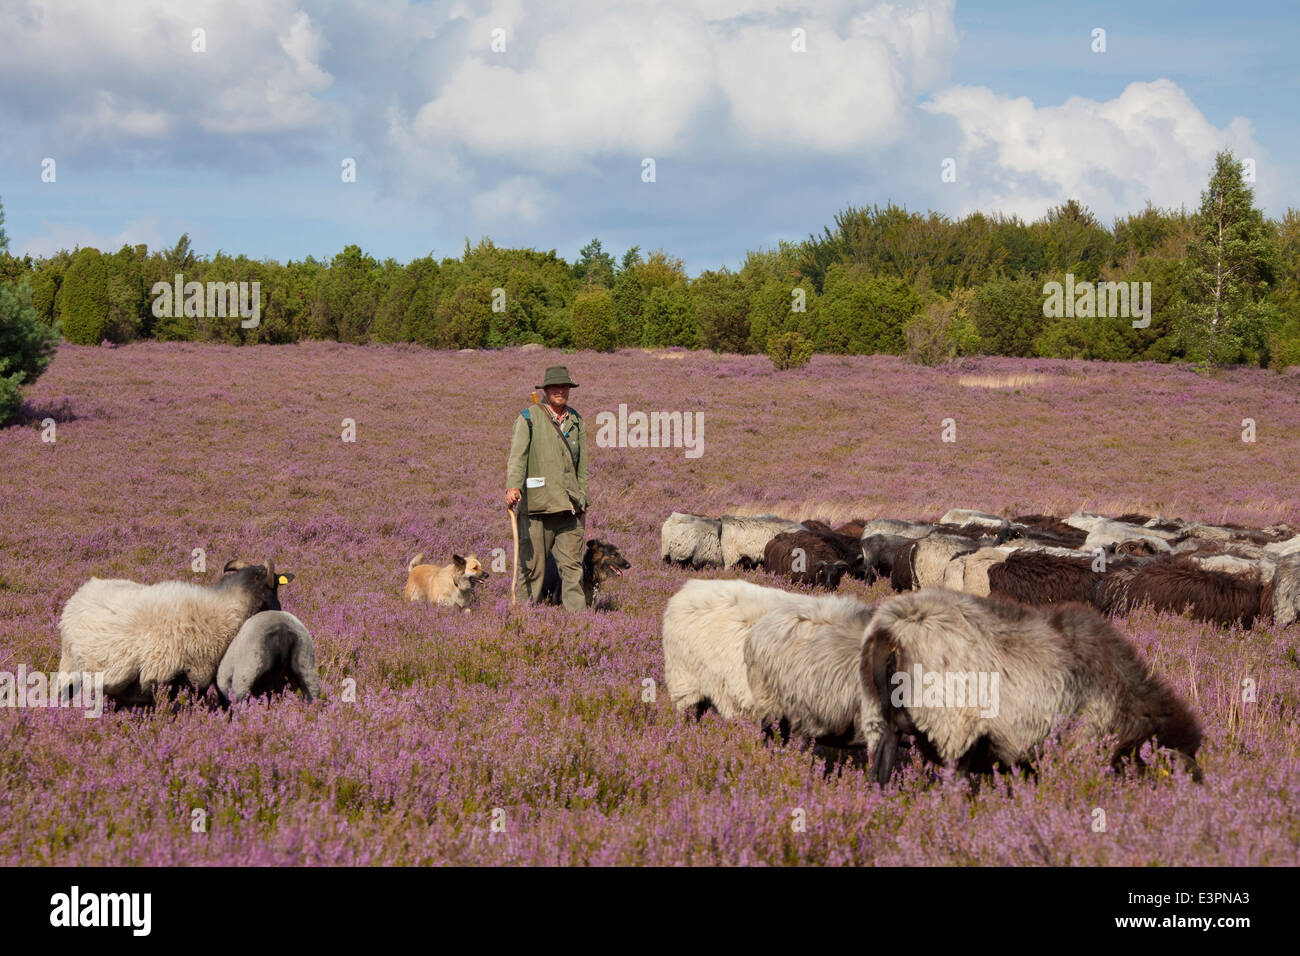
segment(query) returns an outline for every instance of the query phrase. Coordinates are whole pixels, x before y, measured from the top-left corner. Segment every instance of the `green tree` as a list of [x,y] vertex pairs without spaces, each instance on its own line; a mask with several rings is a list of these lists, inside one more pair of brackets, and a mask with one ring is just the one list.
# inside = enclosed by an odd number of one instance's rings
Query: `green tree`
[[58,295],[59,320],[68,341],[75,344],[98,345],[105,337],[109,325],[108,270],[104,258],[98,250],[91,246],[77,250],[73,257]]
[[607,289],[597,286],[579,292],[573,306],[574,343],[577,348],[598,351],[611,351],[616,345],[614,295]]
[[1217,154],[1214,169],[1195,218],[1195,229],[1184,268],[1184,302],[1180,328],[1188,343],[1188,354],[1203,361],[1206,367],[1225,361],[1257,360],[1265,354],[1269,319],[1276,319],[1276,311],[1265,299],[1277,271],[1276,250],[1261,212],[1254,207],[1254,192],[1244,181],[1243,166],[1228,150]]
[[26,280],[17,285],[8,284],[0,285],[0,425],[8,423],[21,407],[21,388],[33,382],[45,371],[59,342],[59,327],[42,321],[32,306],[30,282]]
[[920,299],[911,285],[900,279],[869,277],[864,266],[846,266],[835,264],[827,273],[824,292],[819,301],[815,346],[821,351],[849,354],[902,353],[906,345],[904,328],[921,308]]
[[906,343],[905,356],[914,363],[931,366],[951,361],[959,356],[973,354],[979,350],[979,339],[972,316],[973,293],[966,289],[956,289],[949,297],[936,297],[929,302],[924,310],[906,323],[904,333]]
[[4,224],[5,220],[3,204],[0,200],[0,252],[7,252],[9,243],[7,235],[4,229]]
[[443,348],[480,348],[484,346],[492,319],[491,304],[492,292],[487,283],[482,280],[457,287],[452,293],[441,300],[439,306],[439,346]]
[[698,332],[684,285],[654,286],[646,297],[645,312],[645,344],[652,347],[679,346],[693,348],[698,346]]
[[975,289],[971,312],[981,349],[987,354],[1028,357],[1034,354],[1034,340],[1045,329],[1043,284],[1036,279],[1022,278],[1016,280],[1000,279],[982,284]]
[[312,311],[312,331],[316,337],[354,343],[367,342],[378,306],[379,292],[377,277],[380,272],[379,266],[374,258],[363,253],[358,245],[347,246],[331,260],[328,270],[321,274]]
[[615,262],[613,256],[603,251],[599,238],[594,238],[580,250],[578,261],[572,267],[573,277],[581,283],[601,285],[606,288],[612,288],[615,277]]
[[750,332],[749,302],[741,277],[724,267],[718,271],[705,271],[689,285],[688,290],[703,345],[718,352],[745,352],[749,346]]

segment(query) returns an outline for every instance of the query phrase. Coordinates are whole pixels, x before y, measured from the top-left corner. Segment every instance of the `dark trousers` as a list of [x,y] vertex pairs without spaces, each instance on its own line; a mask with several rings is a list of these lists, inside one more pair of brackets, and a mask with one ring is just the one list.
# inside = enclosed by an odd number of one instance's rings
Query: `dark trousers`
[[567,611],[585,611],[586,603],[582,583],[582,564],[585,529],[583,519],[570,512],[528,515],[526,539],[523,535],[525,522],[521,521],[519,599],[537,603],[541,598],[545,568],[546,554],[552,554],[560,573],[562,602]]

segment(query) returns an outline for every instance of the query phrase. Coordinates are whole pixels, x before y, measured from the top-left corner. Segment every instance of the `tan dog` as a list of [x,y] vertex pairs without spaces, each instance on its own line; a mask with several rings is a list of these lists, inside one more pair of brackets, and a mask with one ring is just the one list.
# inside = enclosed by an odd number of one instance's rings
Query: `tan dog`
[[408,601],[426,600],[433,604],[444,606],[458,606],[468,611],[474,583],[487,578],[488,574],[475,556],[464,557],[453,554],[453,564],[440,567],[421,563],[423,556],[421,552],[408,561],[408,578],[405,589],[405,595]]

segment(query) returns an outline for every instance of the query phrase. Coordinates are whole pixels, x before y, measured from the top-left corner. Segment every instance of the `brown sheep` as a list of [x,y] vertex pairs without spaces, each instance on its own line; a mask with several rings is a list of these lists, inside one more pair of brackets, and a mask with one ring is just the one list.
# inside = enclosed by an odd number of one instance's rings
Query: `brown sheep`
[[1032,539],[1068,548],[1076,549],[1081,548],[1087,536],[1086,532],[1066,524],[1054,516],[1038,514],[1030,514],[1014,517],[1011,523],[1027,526],[1030,530],[1026,536]]
[[[873,775],[881,785],[889,780],[896,763],[901,734],[912,734],[927,760],[946,763],[963,773],[989,773],[998,765],[1029,766],[1036,749],[1052,734],[1058,718],[1078,718],[1082,734],[1097,739],[1111,734],[1119,739],[1111,752],[1111,767],[1117,771],[1130,756],[1141,767],[1140,748],[1148,740],[1171,750],[1198,783],[1202,773],[1194,758],[1202,739],[1199,723],[1187,704],[1147,666],[1131,642],[1091,609],[1073,603],[1049,610],[941,589],[929,589],[888,599],[877,610],[866,630],[860,672],[864,692],[873,691],[885,726],[873,760]],[[939,693],[932,696],[932,677],[938,677]]]
[[1234,575],[1202,568],[1183,557],[1156,561],[1135,567],[1114,569],[1106,575],[1098,596],[1097,606],[1111,614],[1149,602],[1158,611],[1182,612],[1186,608],[1194,618],[1222,624],[1238,623],[1249,629],[1261,611],[1262,583],[1258,572],[1252,575]]
[[765,547],[763,564],[769,571],[786,576],[796,583],[825,586],[828,590],[836,590],[845,571],[854,571],[862,567],[862,558],[856,538],[836,535],[833,531],[821,532],[813,530],[778,533]]
[[1056,604],[1070,601],[1094,604],[1098,586],[1105,575],[1093,570],[1093,560],[1084,556],[1070,557],[1029,550],[1014,552],[1003,562],[990,568],[988,574],[990,593],[1034,605]]

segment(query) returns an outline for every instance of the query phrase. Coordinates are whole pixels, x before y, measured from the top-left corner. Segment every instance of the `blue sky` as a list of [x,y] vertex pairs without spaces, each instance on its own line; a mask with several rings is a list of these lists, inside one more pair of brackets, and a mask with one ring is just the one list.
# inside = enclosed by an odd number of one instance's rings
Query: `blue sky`
[[[12,252],[40,254],[79,244],[114,250],[124,242],[169,245],[186,230],[201,254],[222,250],[278,259],[331,256],[350,242],[381,258],[459,255],[466,237],[556,250],[570,260],[592,235],[617,255],[633,243],[684,257],[689,272],[741,263],[746,250],[819,231],[845,205],[896,202],[953,215],[998,209],[1031,218],[1073,195],[1107,220],[1145,204],[1195,206],[1214,153],[1225,146],[1256,161],[1257,199],[1270,216],[1297,205],[1296,52],[1300,47],[1300,18],[1292,5],[1148,2],[1078,4],[927,2],[798,4],[763,0],[714,0],[641,6],[576,3],[235,0],[97,2],[18,0],[0,6],[0,187]],[[340,181],[343,158],[357,160],[357,182]],[[41,182],[42,159],[55,159],[56,181]],[[945,158],[956,162],[957,182],[940,181]],[[642,160],[655,159],[655,183],[642,182]],[[1106,52],[1092,52],[1094,28],[1105,29]],[[205,50],[194,52],[193,30],[202,28]]]

